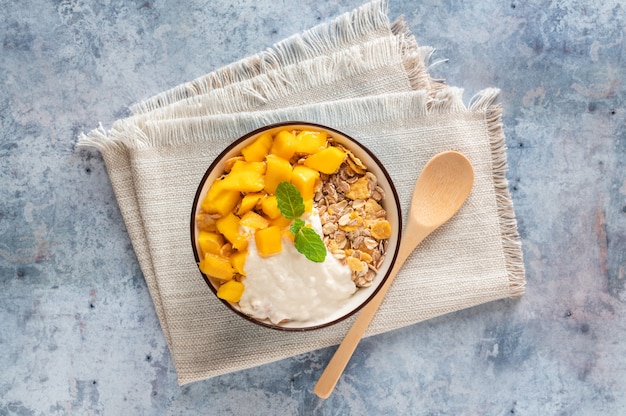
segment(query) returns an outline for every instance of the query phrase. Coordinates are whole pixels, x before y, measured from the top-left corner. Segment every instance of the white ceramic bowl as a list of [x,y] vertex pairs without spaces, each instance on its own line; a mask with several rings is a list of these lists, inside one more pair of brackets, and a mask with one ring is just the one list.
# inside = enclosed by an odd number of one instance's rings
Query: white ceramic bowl
[[[378,184],[385,191],[385,198],[381,203],[387,214],[387,219],[392,227],[392,235],[389,240],[384,261],[379,269],[372,285],[366,288],[361,288],[345,302],[346,303],[325,319],[312,322],[289,321],[284,324],[276,325],[266,320],[260,320],[245,314],[240,309],[238,304],[228,302],[218,298],[226,307],[242,317],[265,327],[288,331],[306,331],[330,326],[349,317],[358,311],[374,297],[390,272],[396,259],[401,235],[401,212],[398,196],[390,176],[376,156],[356,140],[333,128],[317,124],[298,121],[291,121],[266,126],[253,131],[246,134],[229,145],[211,164],[208,168],[198,187],[193,203],[191,215],[191,243],[196,262],[200,262],[200,249],[197,239],[198,230],[195,219],[200,210],[201,203],[215,179],[223,174],[226,160],[241,154],[241,150],[268,130],[272,133],[285,129],[292,129],[316,131],[326,131],[336,142],[341,144],[359,158],[377,178]],[[210,289],[216,294],[219,286],[219,280],[200,272]]]

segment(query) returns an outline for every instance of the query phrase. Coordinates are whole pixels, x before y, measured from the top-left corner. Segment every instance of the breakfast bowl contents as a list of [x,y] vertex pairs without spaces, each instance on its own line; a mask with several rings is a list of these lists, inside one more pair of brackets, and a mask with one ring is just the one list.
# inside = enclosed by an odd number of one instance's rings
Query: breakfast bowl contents
[[399,246],[401,219],[398,197],[388,173],[374,155],[355,140],[332,128],[306,122],[291,122],[271,125],[254,131],[235,141],[210,165],[199,186],[193,204],[191,219],[191,238],[193,250],[200,272],[211,289],[223,303],[238,314],[261,325],[282,330],[309,330],[334,324],[357,312],[374,296],[392,268]]

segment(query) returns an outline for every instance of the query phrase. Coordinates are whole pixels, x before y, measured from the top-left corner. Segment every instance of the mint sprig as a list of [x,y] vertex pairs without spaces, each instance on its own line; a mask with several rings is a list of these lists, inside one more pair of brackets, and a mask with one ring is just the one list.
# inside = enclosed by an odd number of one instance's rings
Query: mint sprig
[[303,214],[305,209],[303,199],[298,189],[292,184],[288,182],[280,182],[277,187],[275,193],[277,200],[278,207],[284,217],[288,219],[295,219],[299,217]]
[[305,222],[301,219],[297,218],[299,219],[295,219],[292,223],[290,229],[291,234],[297,235],[300,230],[305,226]]
[[315,262],[324,262],[326,255],[326,247],[320,236],[311,228],[305,225],[305,221],[300,218],[304,213],[305,209],[303,199],[299,190],[292,184],[288,182],[281,182],[278,185],[275,193],[278,207],[282,215],[286,218],[294,220],[290,227],[290,232],[295,236],[294,241],[294,245],[297,251],[304,255],[308,259]]
[[307,227],[301,227],[295,236],[294,243],[296,249],[308,259],[315,262],[322,262],[325,260],[326,252],[326,247],[320,236],[311,228]]

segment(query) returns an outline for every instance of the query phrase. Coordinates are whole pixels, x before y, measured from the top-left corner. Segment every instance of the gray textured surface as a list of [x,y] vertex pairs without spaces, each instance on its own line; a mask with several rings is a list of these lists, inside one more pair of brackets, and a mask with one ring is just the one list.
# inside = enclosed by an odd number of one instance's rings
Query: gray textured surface
[[128,105],[260,50],[281,39],[360,5],[361,0],[339,2],[250,0],[178,3],[109,1],[103,3],[34,0],[29,2],[0,1],[0,415],[97,414],[352,414],[559,415],[626,414],[626,160],[624,31],[626,11],[623,2],[533,1],[389,1],[390,16],[404,15],[421,44],[437,47],[434,59],[450,59],[432,69],[434,74],[466,89],[466,98],[489,85],[501,88],[510,169],[508,174],[523,243],[528,282],[526,297],[518,301],[499,301],[363,340],[331,399],[322,402],[310,391],[334,348],[181,387],[177,385],[173,366],[99,154],[73,148],[78,133],[126,115]]

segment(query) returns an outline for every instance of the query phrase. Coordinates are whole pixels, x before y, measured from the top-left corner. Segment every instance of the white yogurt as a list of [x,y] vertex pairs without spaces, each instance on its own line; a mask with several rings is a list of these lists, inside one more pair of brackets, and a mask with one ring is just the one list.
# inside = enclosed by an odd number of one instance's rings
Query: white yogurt
[[[246,276],[243,282],[245,289],[239,303],[242,312],[259,319],[269,319],[272,323],[277,324],[285,320],[305,322],[313,322],[325,318],[342,306],[350,296],[354,294],[357,288],[351,278],[351,271],[349,267],[341,264],[328,250],[324,263],[317,263],[309,260],[302,254],[297,251],[290,240],[284,238],[281,253],[266,257],[259,256],[253,237],[249,242],[247,259],[244,268]],[[321,236],[321,225],[317,214],[310,214],[308,221]]]

